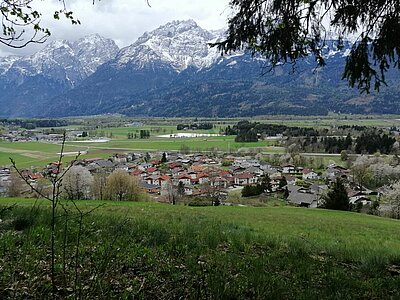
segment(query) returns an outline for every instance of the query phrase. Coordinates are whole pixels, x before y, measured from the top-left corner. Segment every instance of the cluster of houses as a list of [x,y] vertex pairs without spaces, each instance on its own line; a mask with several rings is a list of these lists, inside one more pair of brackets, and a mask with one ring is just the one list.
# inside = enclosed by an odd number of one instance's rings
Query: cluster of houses
[[[0,140],[4,141],[13,142],[23,142],[38,141],[55,142],[59,142],[63,140],[63,134],[58,133],[44,132],[34,129],[36,130],[9,130],[5,132],[0,134]],[[83,131],[67,131],[67,139],[73,139],[77,138],[82,137]]]
[[7,187],[9,186],[10,180],[11,175],[10,168],[4,167],[2,168],[0,168],[0,195],[5,195],[7,192]]
[[[114,154],[107,159],[99,158],[87,158],[79,160],[75,164],[85,167],[91,174],[100,173],[110,173],[117,169],[121,169],[133,176],[138,177],[144,190],[158,198],[165,196],[170,192],[171,188],[176,190],[179,185],[186,196],[208,196],[211,188],[220,195],[222,199],[226,196],[230,189],[239,188],[258,183],[266,174],[270,179],[270,194],[286,190],[288,202],[299,206],[310,207],[316,207],[320,204],[322,195],[329,188],[324,182],[330,182],[339,177],[345,180],[351,180],[350,170],[337,165],[329,165],[323,178],[318,173],[311,169],[295,166],[291,164],[284,164],[280,166],[273,166],[252,157],[237,157],[230,155],[219,158],[213,157],[203,154],[189,154],[185,155],[174,152],[168,153],[158,152],[151,155],[147,153]],[[23,170],[22,175],[33,184],[45,176],[56,174],[61,169],[57,161],[48,165],[40,172],[34,172],[30,170]],[[367,191],[360,192],[349,189],[348,193],[352,204],[359,202],[366,204],[370,202]],[[5,194],[7,185],[10,180],[10,168],[0,168],[0,193]],[[162,162],[163,154],[167,160]],[[322,185],[320,179],[325,179]]]

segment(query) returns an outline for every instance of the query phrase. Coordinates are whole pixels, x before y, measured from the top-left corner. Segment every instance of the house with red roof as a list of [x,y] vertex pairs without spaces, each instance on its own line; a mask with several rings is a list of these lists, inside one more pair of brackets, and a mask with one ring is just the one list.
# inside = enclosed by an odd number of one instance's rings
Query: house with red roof
[[150,167],[152,168],[149,168],[145,171],[150,175],[160,175],[160,171],[155,167]]
[[257,182],[258,180],[258,178],[254,175],[256,174],[248,173],[241,173],[239,174],[235,174],[234,177],[234,184],[243,186],[244,185],[253,184]]
[[190,176],[186,174],[181,174],[183,175],[179,175],[177,179],[178,179],[178,182],[182,182],[185,185],[190,185],[191,183],[191,178],[192,180],[191,176]]
[[200,184],[204,184],[208,182],[209,182],[210,178],[209,180],[209,175],[208,175],[204,173],[201,173],[197,175],[197,176],[199,183]]
[[164,186],[165,185],[169,182],[171,181],[171,177],[167,175],[163,175],[159,176],[159,182],[160,186]]

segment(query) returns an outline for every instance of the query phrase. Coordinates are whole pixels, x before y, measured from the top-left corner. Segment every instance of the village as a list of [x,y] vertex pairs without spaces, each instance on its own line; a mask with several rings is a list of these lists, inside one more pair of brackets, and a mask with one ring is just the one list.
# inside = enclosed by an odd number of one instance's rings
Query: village
[[[365,188],[361,189],[354,188],[353,179],[350,169],[334,164],[329,165],[324,172],[317,172],[311,169],[286,163],[278,166],[272,165],[253,156],[236,156],[231,154],[214,156],[202,153],[182,154],[170,151],[159,151],[154,153],[146,152],[131,152],[123,154],[114,154],[107,159],[99,158],[92,158],[78,159],[73,162],[74,166],[81,166],[93,174],[110,174],[116,170],[121,170],[138,179],[141,188],[157,201],[174,203],[180,194],[190,201],[191,198],[203,199],[212,198],[219,204],[230,205],[228,196],[230,192],[242,190],[244,186],[255,185],[264,180],[268,179],[268,187],[261,191],[264,196],[272,196],[279,199],[284,203],[298,206],[314,208],[320,206],[322,196],[326,193],[330,184],[338,177],[346,183],[350,204],[364,206],[371,204],[371,196],[376,198],[377,192]],[[24,179],[35,186],[46,177],[53,176],[65,168],[56,161],[48,164],[42,171],[27,169],[20,170]],[[0,170],[0,193],[4,196],[9,195],[8,190],[12,183],[12,169],[3,166]],[[27,184],[21,196],[33,196]]]

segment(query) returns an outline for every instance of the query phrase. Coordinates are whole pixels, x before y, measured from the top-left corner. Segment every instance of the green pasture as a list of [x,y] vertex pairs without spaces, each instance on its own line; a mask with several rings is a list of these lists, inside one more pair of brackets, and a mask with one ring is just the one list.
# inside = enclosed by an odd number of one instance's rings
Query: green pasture
[[[400,221],[355,213],[281,206],[257,208],[251,207],[201,207],[177,206],[147,202],[76,201],[80,212],[94,211],[84,216],[81,224],[78,212],[73,204],[62,200],[63,207],[57,210],[55,246],[57,296],[62,299],[66,292],[72,298],[79,297],[87,299],[107,298],[130,299],[134,298],[159,299],[204,299],[208,298],[227,299],[399,299],[400,276],[396,274],[400,261]],[[49,203],[41,199],[35,207],[33,199],[22,199],[0,198],[2,246],[0,250],[0,261],[2,268],[2,279],[0,283],[0,298],[47,298],[51,290],[49,275],[50,218]]]
[[[316,251],[329,250],[329,254],[340,255],[345,259],[349,259],[361,261],[370,257],[378,256],[387,257],[400,257],[400,221],[392,219],[357,213],[317,209],[306,209],[287,206],[251,207],[228,206],[210,207],[194,207],[179,205],[175,206],[150,202],[126,202],[91,200],[77,202],[82,209],[87,211],[99,206],[94,215],[113,215],[118,217],[141,218],[156,222],[162,220],[168,223],[167,220],[197,219],[225,224],[233,223],[242,228],[250,229],[253,233],[269,238],[281,240],[303,240]],[[29,207],[36,203],[43,207],[51,204],[46,200],[40,200],[20,198],[0,198],[0,206],[16,204],[20,206]]]
[[[75,158],[75,152],[87,152],[87,154],[82,154],[80,158],[92,158],[94,157],[107,158],[115,153],[121,153],[131,151],[179,151],[183,149],[191,151],[216,151],[235,152],[239,150],[243,150],[248,151],[253,148],[260,148],[260,151],[267,151],[273,153],[279,153],[283,152],[283,148],[270,147],[276,142],[272,141],[263,141],[251,143],[236,143],[233,136],[219,136],[215,137],[179,138],[174,139],[168,138],[132,139],[111,139],[108,143],[72,142],[67,142],[64,150],[65,156],[64,161],[67,162]],[[12,157],[20,167],[42,166],[59,158],[58,154],[61,147],[60,143],[22,142],[0,142],[0,166],[6,166],[10,165],[9,157]]]
[[238,143],[234,141],[234,136],[229,136],[225,137],[209,137],[187,138],[161,138],[139,139],[113,139],[106,143],[80,143],[68,142],[67,145],[72,146],[72,145],[80,147],[84,145],[92,149],[117,149],[142,151],[171,150],[180,150],[184,147],[189,147],[189,150],[194,151],[200,150],[201,151],[215,150],[224,151],[236,151],[242,148],[265,147],[270,146],[275,143],[272,141],[262,141],[250,143]]
[[[0,142],[0,166],[8,166],[11,164],[9,158],[10,157],[14,159],[19,167],[23,168],[27,168],[33,166],[41,167],[51,162],[59,159],[60,145],[56,144],[49,143],[33,142]],[[86,148],[85,146],[79,147],[70,147],[66,144],[64,151],[67,155],[65,157],[66,162],[74,158],[76,154],[68,154],[68,152],[84,151]]]
[[[348,125],[353,126],[351,125],[382,127],[400,126],[400,117],[390,116],[364,116],[360,115],[356,116],[349,115],[347,116],[337,116],[339,117],[323,116],[308,117],[300,116],[281,116],[271,117],[271,116],[237,119],[216,119],[202,120],[198,122],[209,122],[214,124],[215,128],[208,130],[198,130],[193,132],[205,133],[212,133],[219,134],[221,129],[224,130],[228,125],[232,126],[241,120],[246,119],[252,122],[258,122],[262,123],[284,125],[294,127],[303,127],[326,128],[334,126]],[[138,133],[142,130],[149,130],[152,136],[159,135],[170,134],[180,132],[191,132],[193,131],[178,131],[175,126],[180,123],[193,123],[193,120],[180,120],[168,119],[157,125],[146,125],[139,127],[124,127],[102,128],[97,129],[98,132],[103,131],[107,134],[112,133],[115,137],[120,138],[126,137],[128,133]],[[150,123],[155,123],[153,122],[147,121]]]
[[160,135],[167,135],[177,133],[199,133],[220,134],[220,129],[225,129],[226,125],[219,124],[215,124],[215,128],[207,130],[179,130],[178,132],[176,125],[147,125],[135,127],[121,127],[103,128],[97,129],[97,132],[104,132],[108,136],[111,132],[113,137],[120,138],[127,138],[128,133],[135,133],[139,136],[141,130],[146,130],[150,131],[151,137],[156,137]]
[[294,127],[294,126],[301,127],[327,128],[333,126],[337,126],[346,125],[350,126],[354,125],[365,126],[381,127],[400,126],[400,117],[390,116],[356,116],[348,115],[347,117],[341,116],[336,118],[332,117],[320,116],[313,117],[291,116],[286,116],[271,118],[267,116],[266,117],[254,118],[253,121],[264,123],[284,125]]

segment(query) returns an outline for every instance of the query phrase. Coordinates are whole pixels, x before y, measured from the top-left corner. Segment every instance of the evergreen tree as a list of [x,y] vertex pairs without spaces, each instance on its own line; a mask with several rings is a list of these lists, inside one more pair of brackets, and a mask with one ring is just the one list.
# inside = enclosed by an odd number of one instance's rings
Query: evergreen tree
[[283,195],[286,200],[289,196],[289,191],[287,187],[287,185],[284,189],[284,191]]
[[178,184],[177,191],[178,197],[179,195],[181,197],[185,195],[185,190],[184,185],[182,181],[181,180]]
[[283,177],[279,180],[279,188],[281,189],[286,186],[287,186],[287,181],[285,176],[281,176]]
[[244,186],[241,192],[243,198],[244,197],[249,197],[253,195],[252,187],[249,185],[245,185],[247,186]]
[[386,84],[385,79],[385,72],[399,64],[399,56],[400,40],[398,36],[400,25],[400,6],[397,0],[378,1],[374,0],[355,1],[343,0],[288,1],[276,0],[231,0],[230,6],[234,12],[228,21],[228,28],[226,38],[214,44],[224,53],[246,48],[253,54],[257,53],[265,57],[273,67],[288,62],[294,64],[300,59],[311,56],[315,58],[316,64],[323,67],[326,63],[324,52],[326,45],[326,36],[330,31],[339,33],[337,40],[339,47],[343,45],[343,39],[350,35],[357,34],[358,38],[347,57],[342,78],[348,80],[350,87],[357,86],[360,90],[369,92],[371,88],[378,90],[382,84]]
[[260,184],[263,192],[268,192],[272,191],[271,179],[270,178],[268,174],[265,174],[261,179],[261,180]]
[[340,210],[349,210],[350,208],[350,204],[348,196],[344,185],[342,181],[338,178],[337,178],[333,185],[332,189],[326,195],[323,200],[324,201],[322,207],[327,209]]

